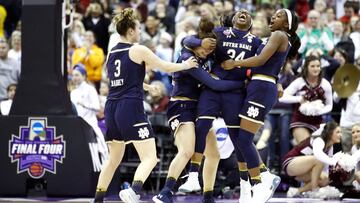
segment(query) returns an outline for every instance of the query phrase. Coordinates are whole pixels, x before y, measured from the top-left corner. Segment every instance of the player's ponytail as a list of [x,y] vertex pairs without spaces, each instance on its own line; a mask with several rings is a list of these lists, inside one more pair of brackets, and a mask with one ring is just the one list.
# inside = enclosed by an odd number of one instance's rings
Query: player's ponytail
[[206,18],[201,18],[200,22],[199,23],[198,34],[200,39],[209,38],[216,38],[216,36],[213,31],[215,26],[215,24],[213,22]]
[[324,141],[327,144],[331,138],[334,132],[334,131],[338,126],[338,124],[336,122],[332,121],[329,122],[328,121],[324,127],[323,131],[321,132],[320,136]]
[[289,40],[291,44],[291,49],[289,50],[288,57],[289,58],[291,59],[296,57],[298,54],[298,49],[299,49],[301,44],[300,39],[296,33],[296,31],[298,27],[299,19],[297,15],[296,15],[294,11],[290,11],[288,10],[286,11],[291,13],[291,26],[289,26],[288,34],[290,35]]
[[113,21],[116,26],[116,29],[119,34],[123,36],[125,36],[129,28],[135,29],[136,25],[136,20],[138,20],[138,17],[134,10],[130,8],[127,8],[123,10],[117,15],[113,18]]

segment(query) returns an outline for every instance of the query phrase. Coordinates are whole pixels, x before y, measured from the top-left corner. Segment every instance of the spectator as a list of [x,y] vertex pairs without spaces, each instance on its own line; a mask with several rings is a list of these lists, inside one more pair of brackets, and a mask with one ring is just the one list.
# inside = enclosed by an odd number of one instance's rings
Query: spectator
[[182,41],[186,36],[193,35],[195,34],[197,29],[198,23],[199,18],[198,18],[194,16],[189,16],[179,23],[178,22],[177,35],[175,39],[173,61],[175,61],[178,59],[180,52],[182,48]]
[[93,129],[96,135],[99,150],[101,154],[101,165],[108,159],[108,151],[107,146],[105,142],[104,136],[98,126],[98,122],[96,116],[96,114],[100,109],[99,97],[94,87],[90,85],[86,82],[86,76],[87,72],[83,64],[75,64],[73,72],[72,80],[76,88],[71,91],[70,96],[72,102],[75,106],[79,116],[85,120]]
[[8,57],[18,61],[20,64],[21,62],[21,32],[16,30],[11,34],[10,42],[11,40],[11,48],[8,53]]
[[162,32],[166,32],[163,30],[161,30],[160,25],[160,21],[156,15],[149,14],[145,23],[145,25],[143,28],[143,32],[142,38],[143,36],[142,42],[148,39],[152,40],[156,47],[159,43],[160,36]]
[[[352,135],[353,145],[351,149],[351,153],[354,158],[357,155],[355,154],[359,154],[360,150],[360,122],[352,126]],[[355,187],[355,189],[359,191],[360,189],[360,162],[357,162],[355,169],[355,179],[353,183],[353,184]]]
[[105,119],[104,110],[107,96],[108,96],[109,91],[109,87],[107,82],[102,81],[101,83],[99,93],[100,91],[99,97],[100,105],[100,109],[97,113],[96,115],[98,120],[98,125],[104,135],[106,134],[106,130]]
[[330,7],[329,6],[326,10],[326,20],[324,21],[329,28],[332,28],[333,26],[334,21],[335,23],[336,18],[335,11],[334,13],[334,8]]
[[81,20],[77,19],[78,20],[74,20],[69,33],[70,38],[74,41],[76,48],[82,47],[84,42],[84,36],[86,31],[84,26]]
[[[307,57],[309,56],[313,56],[317,57],[321,59],[321,67],[324,73],[324,78],[330,82],[332,81],[332,78],[336,71],[340,66],[340,63],[332,57],[324,55],[322,51],[319,49],[309,49],[305,56]],[[295,74],[300,74],[302,70],[304,63],[305,59],[304,58],[302,59],[297,61],[293,66],[293,68],[292,68]]]
[[156,55],[160,55],[164,56],[163,60],[170,62],[172,62],[173,54],[174,51],[171,45],[173,41],[172,36],[166,32],[162,32],[160,36],[159,43],[158,47],[157,45],[156,48]]
[[320,19],[320,14],[319,12],[315,10],[311,10],[308,15],[308,24],[306,28],[301,30],[300,29],[299,36],[301,40],[301,46],[299,49],[299,53],[304,55],[309,49],[321,49],[325,55],[334,48],[333,39],[331,31],[329,28],[323,25]]
[[91,3],[88,8],[86,17],[83,19],[83,23],[86,30],[89,30],[93,32],[95,36],[97,46],[98,45],[106,54],[109,40],[108,26],[109,27],[111,21],[103,15],[103,11],[100,4],[98,3]]
[[327,21],[327,14],[325,10],[326,10],[326,1],[324,0],[315,0],[314,5],[314,10],[318,11],[320,14],[320,21],[324,23],[325,26]]
[[334,41],[335,48],[340,48],[338,49],[346,50],[347,54],[347,60],[349,63],[353,63],[354,61],[355,47],[353,42],[351,38],[346,34],[344,34],[344,29],[343,24],[339,21],[335,21],[332,28],[333,30],[334,38],[333,43]]
[[[165,86],[167,90],[167,92],[170,92],[172,90],[172,86],[169,75],[168,73],[160,71],[161,70],[151,69],[153,70],[147,69],[146,74],[146,78],[145,80],[147,84],[151,83],[153,81],[158,80],[162,82]],[[163,60],[167,59],[166,58],[166,56],[164,56],[162,52],[157,52],[154,44],[151,40],[147,40],[142,43],[157,55],[157,56]]]
[[343,6],[344,8],[344,14],[343,16],[339,18],[339,22],[340,20],[345,26],[345,32],[348,33],[350,32],[350,23],[351,19],[353,16],[357,16],[357,13],[359,9],[359,2],[353,1],[355,2],[347,0],[344,4]]
[[9,114],[11,107],[13,99],[14,98],[17,86],[16,84],[10,84],[7,88],[7,100],[0,101],[0,115],[9,115]]
[[[342,129],[343,135],[341,139],[342,141],[342,150],[345,152],[350,152],[352,144],[352,139],[351,130],[352,126],[360,122],[360,81],[357,88],[357,89],[352,95],[342,101],[343,104],[341,110],[340,125]],[[340,98],[339,98],[337,93],[335,91],[334,93],[334,101],[336,102],[340,102]]]
[[271,20],[272,15],[275,13],[274,6],[272,4],[265,2],[263,3],[261,3],[260,8],[260,13],[263,13],[266,19],[267,24],[269,24]]
[[296,11],[296,12],[300,18],[301,21],[304,22],[306,21],[308,13],[310,9],[309,2],[308,0],[294,0],[290,2],[289,9],[292,10]]
[[154,11],[150,12],[153,15],[157,16],[160,22],[160,28],[164,29],[167,32],[171,34],[174,34],[175,32],[175,22],[173,17],[175,14],[175,10],[170,8],[173,8],[171,7],[167,7],[167,5],[166,3],[162,3],[158,2],[156,6]]
[[4,38],[0,38],[0,100],[3,100],[7,98],[7,90],[6,92],[7,87],[11,84],[17,84],[20,77],[21,68],[19,62],[15,60],[8,57],[8,54],[9,46],[7,42]]
[[224,15],[228,15],[234,11],[234,5],[233,1],[229,0],[225,0],[224,3]]
[[159,90],[157,91],[150,91],[149,94],[148,100],[152,107],[152,112],[156,113],[160,112],[164,112],[168,109],[167,108],[169,102],[169,98],[167,95],[166,89],[164,84],[160,81],[154,81],[150,83],[152,84],[151,85],[156,87]]
[[351,38],[354,44],[355,48],[355,53],[354,57],[355,59],[359,58],[360,54],[360,20],[357,20],[355,24],[355,30],[351,33],[349,37]]
[[333,104],[332,95],[332,89],[331,85],[327,80],[323,79],[321,66],[319,57],[310,56],[305,59],[304,66],[300,77],[295,80],[284,90],[284,94],[279,100],[280,102],[287,103],[292,103],[294,108],[293,109],[292,119],[290,127],[297,144],[310,137],[311,133],[318,129],[322,120],[322,115],[329,113],[332,109]]
[[181,1],[178,9],[176,13],[175,19],[175,23],[178,23],[184,20],[188,17],[191,16],[195,16],[198,10],[198,5],[196,1],[190,0],[183,0],[185,1]]
[[344,64],[348,62],[348,55],[346,51],[340,48],[336,48],[334,52],[334,58],[338,63],[339,61],[340,67],[344,65]]
[[5,29],[4,24],[5,26],[5,20],[7,16],[7,12],[5,8],[1,5],[0,6],[0,38],[2,38],[6,37]]
[[[5,22],[4,27],[6,33],[3,35],[7,38],[10,37],[12,32],[15,30],[19,30],[18,27],[20,21],[22,6],[22,0],[1,0],[0,3],[6,9],[6,13],[7,13]],[[1,16],[0,18],[1,20]]]
[[217,16],[222,16],[224,13],[224,5],[223,1],[219,0],[215,0],[213,3],[214,7],[216,11]]
[[268,28],[267,30],[267,25],[262,22],[263,21],[258,20],[254,20],[253,23],[253,24],[251,28],[251,33],[260,38],[264,38],[268,36],[269,36],[269,33],[270,35]]
[[221,17],[216,15],[216,11],[214,7],[210,4],[208,3],[205,3],[201,4],[201,5],[199,9],[200,15],[203,18],[209,19],[210,20],[216,24],[217,25],[219,25],[219,19],[217,18]]
[[83,47],[75,49],[75,50],[72,56],[72,66],[74,66],[79,63],[80,63],[84,64],[87,72],[87,77],[90,82],[94,83],[95,86],[98,91],[100,87],[100,83],[102,76],[102,66],[104,62],[105,57],[103,52],[101,48],[98,47],[95,43],[95,39],[94,35],[92,31],[86,31],[84,38]]

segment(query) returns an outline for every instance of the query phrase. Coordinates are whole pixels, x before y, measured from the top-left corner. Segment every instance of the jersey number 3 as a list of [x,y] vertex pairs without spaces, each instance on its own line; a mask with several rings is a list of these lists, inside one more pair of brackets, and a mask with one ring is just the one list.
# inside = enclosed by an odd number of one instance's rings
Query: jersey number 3
[[120,72],[121,62],[118,58],[116,61],[115,59],[115,63],[116,69],[114,73],[115,78],[116,77],[119,77],[120,76]]
[[236,61],[241,60],[243,59],[245,55],[245,51],[242,51],[237,57],[236,54],[236,50],[234,49],[229,49],[227,52],[227,53],[231,59],[232,59]]

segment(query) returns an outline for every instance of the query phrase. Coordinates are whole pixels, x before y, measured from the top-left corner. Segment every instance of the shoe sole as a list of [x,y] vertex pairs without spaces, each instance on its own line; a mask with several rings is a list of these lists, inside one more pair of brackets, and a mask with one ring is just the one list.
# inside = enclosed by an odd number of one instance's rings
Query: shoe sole
[[124,190],[122,191],[120,191],[119,195],[120,199],[126,203],[137,203],[140,202],[136,199],[134,199],[134,198],[131,194],[130,195],[128,191]]
[[274,194],[281,181],[281,178],[278,176],[276,176],[273,180],[272,186],[271,190],[272,192],[270,196],[267,200],[267,202],[270,198],[271,200],[271,198]]
[[164,202],[158,199],[157,196],[155,196],[152,198],[153,202],[158,203],[164,203]]
[[178,191],[185,193],[188,193],[197,192],[201,191],[201,188],[197,190],[191,190],[183,189],[179,188]]

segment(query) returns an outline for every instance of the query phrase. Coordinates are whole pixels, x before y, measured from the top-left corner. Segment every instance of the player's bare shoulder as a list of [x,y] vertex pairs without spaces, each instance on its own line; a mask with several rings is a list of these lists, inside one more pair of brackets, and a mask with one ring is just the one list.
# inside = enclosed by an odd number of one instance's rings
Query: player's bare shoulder
[[146,53],[147,55],[148,48],[143,45],[137,44],[135,44],[130,48],[129,53],[129,58],[136,63],[140,64],[144,61],[143,57]]
[[271,38],[274,38],[278,40],[287,40],[287,34],[283,31],[277,30],[273,32],[272,31]]

